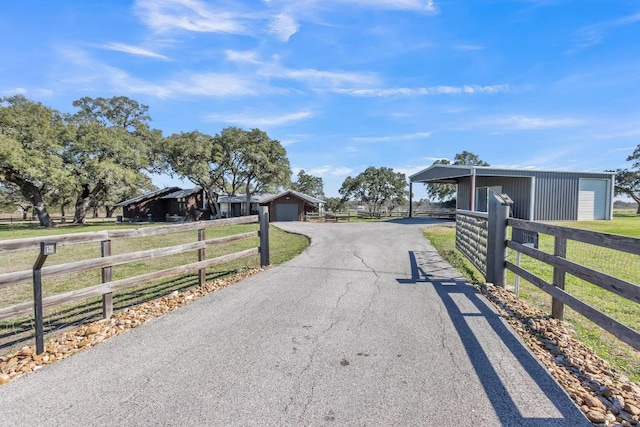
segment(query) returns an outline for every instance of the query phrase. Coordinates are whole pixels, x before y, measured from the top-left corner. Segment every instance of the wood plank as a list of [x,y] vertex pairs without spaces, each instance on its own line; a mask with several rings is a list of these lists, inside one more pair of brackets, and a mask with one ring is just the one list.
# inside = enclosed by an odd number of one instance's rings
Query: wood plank
[[579,278],[625,298],[640,304],[640,286],[572,262],[563,258],[559,258],[533,248],[512,241],[508,241],[507,246],[512,249],[522,253],[535,259],[561,269],[570,274]]
[[611,333],[618,338],[636,349],[640,351],[640,333],[610,317],[584,302],[538,277],[526,270],[508,261],[506,261],[506,268],[551,295],[554,298],[562,302],[577,312]]
[[[141,275],[100,284],[93,286],[48,297],[43,299],[43,308],[51,308],[59,305],[66,304],[132,287],[173,276],[188,273],[244,258],[250,256],[258,254],[258,247],[202,261],[145,274]],[[33,313],[33,303],[31,301],[0,309],[0,320],[5,320]]]
[[229,225],[233,225],[253,223],[257,223],[258,219],[257,215],[241,217],[203,221],[189,222],[185,223],[133,229],[117,230],[109,230],[108,235],[110,239],[116,239],[133,238],[154,236],[203,229],[220,227]]
[[[97,268],[104,268],[124,264],[131,262],[152,259],[165,256],[175,255],[180,253],[203,249],[207,247],[250,238],[258,236],[258,231],[244,233],[174,246],[98,258],[50,266],[42,268],[42,278],[82,272]],[[0,277],[0,288],[28,281],[32,279],[32,270],[23,270],[23,271],[1,274]]]
[[559,236],[567,239],[581,242],[638,255],[640,255],[640,239],[631,237],[608,233],[585,230],[542,223],[523,220],[519,219],[509,218],[506,224],[514,227],[524,229],[530,231],[534,231],[555,236]]
[[65,246],[86,243],[98,242],[107,239],[107,231],[101,231],[99,232],[92,232],[57,235],[28,238],[13,239],[0,241],[0,254],[4,253],[28,250],[40,250],[40,242],[45,241],[53,241],[59,246]]
[[29,238],[12,239],[0,241],[0,254],[10,252],[39,249],[40,242],[45,241],[54,241],[60,246],[65,246],[86,243],[96,242],[118,238],[131,238],[152,236],[175,233],[199,229],[200,228],[213,228],[228,225],[232,225],[254,223],[258,223],[258,215],[251,216],[205,221],[191,222],[180,224],[138,228],[130,229],[108,230],[96,232],[87,232],[66,234]]

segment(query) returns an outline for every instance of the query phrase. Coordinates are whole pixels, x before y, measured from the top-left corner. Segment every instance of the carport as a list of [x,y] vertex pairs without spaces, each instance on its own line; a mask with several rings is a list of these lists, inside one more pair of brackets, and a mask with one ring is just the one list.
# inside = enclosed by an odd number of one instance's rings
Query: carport
[[525,169],[513,169],[464,165],[435,164],[409,177],[411,195],[413,183],[433,183],[452,184],[456,186],[456,209],[485,212],[487,208],[487,202],[492,194],[507,193],[514,202],[511,208],[511,215],[515,218],[538,221],[612,220],[615,173],[605,172],[552,171]]

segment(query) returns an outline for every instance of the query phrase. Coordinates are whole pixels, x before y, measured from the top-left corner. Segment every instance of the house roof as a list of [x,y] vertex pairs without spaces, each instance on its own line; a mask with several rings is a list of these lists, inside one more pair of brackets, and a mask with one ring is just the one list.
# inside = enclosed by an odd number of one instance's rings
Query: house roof
[[193,194],[199,193],[202,189],[200,187],[196,187],[192,189],[179,189],[178,187],[178,190],[165,195],[159,198],[166,199],[174,199],[187,197]]
[[166,194],[172,193],[181,189],[178,187],[167,187],[162,189],[156,190],[152,192],[141,195],[134,198],[123,201],[114,206],[120,207],[129,206],[127,205],[135,204],[147,200],[151,199],[158,198]]
[[461,165],[435,164],[409,177],[410,182],[450,183],[454,183],[460,178],[467,177],[472,175],[485,176],[532,177],[542,174],[579,174],[593,176],[600,176],[610,178],[615,173],[609,172],[560,171],[556,170],[525,169],[489,167],[485,166]]
[[[219,203],[246,203],[247,199],[246,194],[240,195],[221,195],[217,198]],[[250,203],[262,203],[265,198],[273,196],[271,193],[258,193],[250,195]]]
[[263,199],[260,203],[268,203],[276,199],[283,197],[287,195],[292,195],[299,198],[304,200],[312,204],[316,205],[325,203],[324,201],[306,194],[302,193],[292,190],[287,190],[280,193]]

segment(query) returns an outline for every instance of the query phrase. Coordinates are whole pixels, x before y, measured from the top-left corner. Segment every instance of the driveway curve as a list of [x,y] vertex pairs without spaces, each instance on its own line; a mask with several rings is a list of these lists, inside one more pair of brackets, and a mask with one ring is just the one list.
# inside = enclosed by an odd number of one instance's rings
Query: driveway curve
[[433,250],[420,231],[437,220],[401,220],[396,222],[331,224],[277,223],[278,228],[310,236],[311,246],[296,258],[210,295],[93,348],[0,387],[0,425],[131,426],[137,425],[240,426],[260,425],[441,426],[581,426],[590,425],[569,398],[483,298]]

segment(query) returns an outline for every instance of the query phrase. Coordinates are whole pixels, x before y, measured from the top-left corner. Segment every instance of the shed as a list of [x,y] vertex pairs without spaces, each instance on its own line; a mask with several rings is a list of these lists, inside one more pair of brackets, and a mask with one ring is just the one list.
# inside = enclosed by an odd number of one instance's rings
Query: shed
[[292,190],[288,190],[266,198],[260,202],[260,206],[268,206],[270,214],[270,221],[301,221],[306,213],[321,213],[324,209],[324,201],[308,195]]
[[514,202],[511,208],[511,217],[536,221],[612,220],[615,173],[609,172],[586,172],[499,168],[478,166],[435,164],[409,177],[411,187],[415,183],[445,183],[457,185],[456,204],[457,209],[486,212],[489,198],[493,194],[507,194]]

